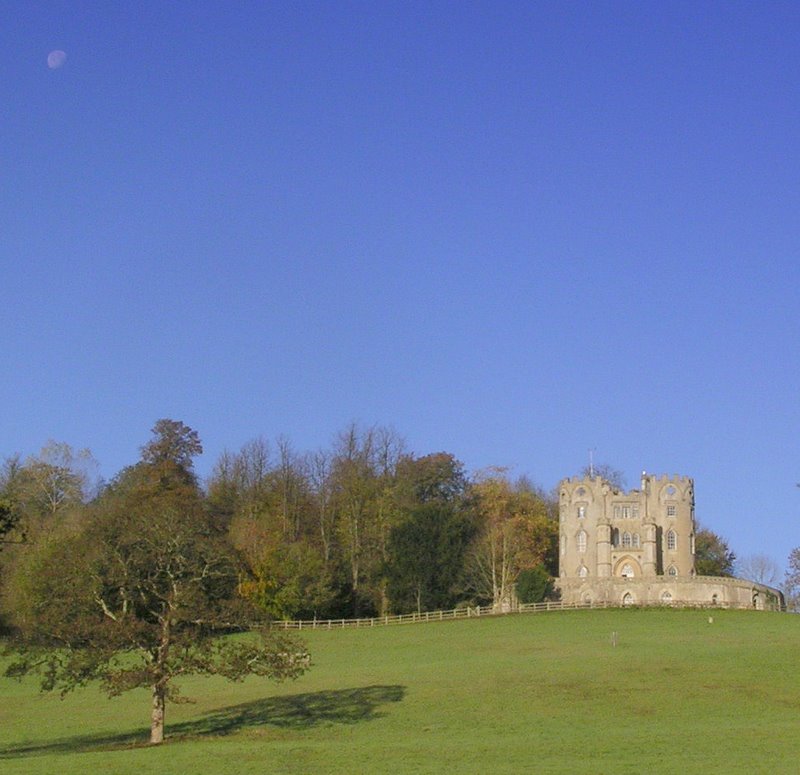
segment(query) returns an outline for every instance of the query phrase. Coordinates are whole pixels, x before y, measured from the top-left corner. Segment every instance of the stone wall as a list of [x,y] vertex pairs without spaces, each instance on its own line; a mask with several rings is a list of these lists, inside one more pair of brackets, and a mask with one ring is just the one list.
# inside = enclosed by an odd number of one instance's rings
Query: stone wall
[[557,585],[563,602],[570,604],[581,603],[604,603],[612,605],[696,605],[744,608],[751,607],[758,610],[782,610],[785,606],[783,595],[779,590],[744,579],[716,577],[673,578],[662,576],[648,578],[632,579],[615,578],[603,579],[559,579]]

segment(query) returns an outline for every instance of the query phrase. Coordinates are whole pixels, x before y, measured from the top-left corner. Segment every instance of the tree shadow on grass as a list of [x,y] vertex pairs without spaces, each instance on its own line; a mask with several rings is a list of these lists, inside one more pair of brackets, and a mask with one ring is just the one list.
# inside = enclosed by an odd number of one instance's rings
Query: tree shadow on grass
[[[378,685],[359,688],[324,691],[279,697],[271,697],[220,709],[193,720],[166,726],[167,740],[176,740],[229,735],[244,729],[266,726],[301,729],[324,725],[360,723],[382,717],[381,706],[391,702],[400,702],[405,696],[405,687],[398,685]],[[0,760],[48,754],[66,754],[147,746],[149,731],[141,730],[113,735],[88,735],[27,744],[23,743],[0,748]]]

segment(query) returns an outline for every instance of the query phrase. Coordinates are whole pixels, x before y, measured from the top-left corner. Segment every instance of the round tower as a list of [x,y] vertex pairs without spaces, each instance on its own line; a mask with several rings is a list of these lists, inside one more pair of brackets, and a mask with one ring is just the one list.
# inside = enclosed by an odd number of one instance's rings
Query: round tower
[[657,526],[652,522],[648,521],[643,524],[643,541],[642,570],[643,576],[656,576],[658,572],[657,533]]
[[611,527],[607,518],[604,516],[598,520],[597,529],[597,576],[600,578],[610,578],[612,569],[611,546]]

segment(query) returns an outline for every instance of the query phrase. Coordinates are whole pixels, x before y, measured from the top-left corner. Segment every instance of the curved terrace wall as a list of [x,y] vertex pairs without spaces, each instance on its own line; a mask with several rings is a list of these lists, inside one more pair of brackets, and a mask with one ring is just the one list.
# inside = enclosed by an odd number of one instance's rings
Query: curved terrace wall
[[729,577],[681,577],[657,576],[647,578],[559,579],[557,585],[564,603],[599,603],[611,605],[699,605],[744,608],[751,607],[757,610],[783,610],[785,606],[784,596],[780,590],[747,580]]

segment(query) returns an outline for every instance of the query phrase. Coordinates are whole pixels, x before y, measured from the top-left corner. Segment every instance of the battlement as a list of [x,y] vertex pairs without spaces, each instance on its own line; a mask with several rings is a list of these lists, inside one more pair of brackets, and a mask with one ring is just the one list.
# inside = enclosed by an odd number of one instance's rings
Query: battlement
[[677,474],[668,475],[664,474],[655,475],[643,472],[642,477],[642,481],[646,480],[658,484],[679,484],[684,485],[691,484],[694,480],[690,477]]
[[635,496],[647,489],[647,485],[658,487],[673,485],[683,490],[693,487],[693,478],[678,474],[649,474],[642,472],[641,489],[633,488],[627,490],[617,487],[602,477],[576,476],[563,479],[560,484],[561,487],[576,488],[579,484],[592,488],[600,487],[606,484],[613,492],[623,496]]

